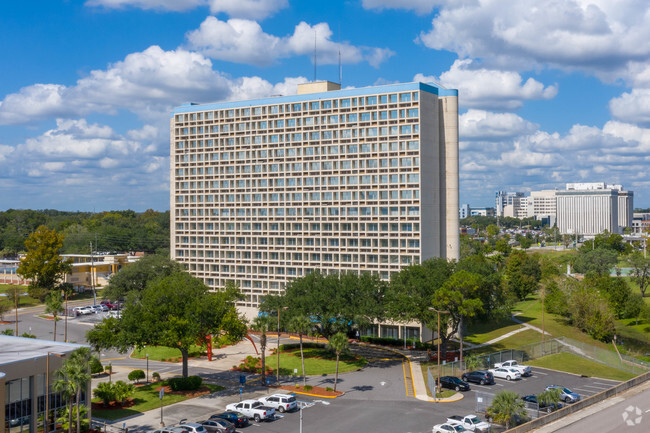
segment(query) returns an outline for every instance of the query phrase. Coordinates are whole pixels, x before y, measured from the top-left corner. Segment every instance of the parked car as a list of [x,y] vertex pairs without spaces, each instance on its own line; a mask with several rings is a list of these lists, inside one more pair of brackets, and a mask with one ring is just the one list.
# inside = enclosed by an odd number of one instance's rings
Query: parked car
[[490,429],[490,424],[482,420],[476,415],[470,414],[472,415],[460,416],[454,416],[448,417],[447,422],[450,423],[460,423],[467,430],[475,432],[488,432]]
[[83,306],[81,307],[74,307],[73,310],[76,314],[77,315],[89,315],[94,313],[94,311],[88,306]]
[[101,304],[106,306],[107,308],[111,310],[115,310],[117,309],[117,305],[111,301],[109,300],[104,300],[100,302],[102,303]]
[[573,403],[578,401],[582,398],[578,393],[574,392],[567,388],[557,385],[550,385],[545,388],[545,390],[555,389],[559,389],[561,392],[561,399],[566,403]]
[[118,310],[114,310],[106,312],[106,317],[110,317],[119,318],[121,317],[121,312]]
[[460,423],[455,423],[447,422],[442,424],[434,425],[432,429],[432,433],[459,433],[467,431]]
[[494,377],[501,378],[508,380],[512,380],[521,379],[521,375],[519,371],[518,371],[513,368],[508,369],[506,368],[496,368],[487,370],[492,373]]
[[185,420],[181,420],[181,421],[178,426],[179,427],[184,428],[182,429],[187,430],[188,433],[206,433],[206,430],[202,424],[191,422],[185,422]]
[[212,415],[209,419],[224,419],[231,422],[238,428],[245,427],[249,424],[249,420],[247,416],[242,413],[238,412],[231,411],[227,411],[218,414]]
[[450,376],[444,376],[440,378],[440,384],[441,388],[452,389],[456,391],[468,391],[470,388],[469,384],[460,379],[456,377]]
[[550,413],[555,410],[559,409],[563,407],[561,403],[554,403],[547,405],[541,402],[538,403],[537,395],[528,395],[521,398],[526,402],[532,403],[538,405],[539,410],[544,411]]
[[205,428],[208,433],[235,433],[235,425],[229,421],[222,419],[208,419],[210,420],[201,421],[200,424]]
[[513,368],[517,370],[523,376],[530,376],[532,373],[531,367],[529,366],[519,364],[516,360],[509,360],[499,363],[495,363],[494,368],[507,368],[505,369]]
[[155,430],[148,432],[151,433],[188,433],[188,430],[184,429],[181,427],[165,427]]
[[106,305],[102,304],[96,304],[91,306],[91,307],[96,313],[100,313],[109,311],[109,309]]
[[256,423],[264,420],[274,419],[275,415],[275,409],[264,405],[260,401],[254,400],[244,400],[237,403],[233,403],[226,406],[226,410],[229,411],[241,412],[248,417],[254,419]]
[[494,384],[494,376],[491,372],[483,370],[477,370],[475,371],[467,372],[462,375],[462,380],[466,382],[470,382],[477,383],[481,385],[490,384]]
[[263,397],[258,400],[267,406],[272,407],[282,413],[286,411],[291,411],[297,409],[297,404],[296,399],[294,395],[284,394],[275,394]]

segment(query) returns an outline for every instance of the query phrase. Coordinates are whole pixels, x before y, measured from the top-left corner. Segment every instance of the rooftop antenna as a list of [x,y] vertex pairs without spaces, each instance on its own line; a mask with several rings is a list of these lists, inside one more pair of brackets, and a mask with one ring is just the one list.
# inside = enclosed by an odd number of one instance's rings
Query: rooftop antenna
[[314,82],[316,82],[317,78],[317,32],[315,28],[314,30]]

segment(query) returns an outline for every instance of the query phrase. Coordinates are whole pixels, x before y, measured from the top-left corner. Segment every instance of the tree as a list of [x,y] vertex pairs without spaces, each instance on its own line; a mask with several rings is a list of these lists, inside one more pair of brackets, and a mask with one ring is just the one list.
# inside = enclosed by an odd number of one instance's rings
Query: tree
[[178,272],[182,272],[182,265],[166,257],[158,255],[149,255],[124,268],[118,273],[112,276],[107,287],[104,290],[104,298],[117,299],[124,298],[131,293],[141,294],[145,289],[148,283],[160,278],[163,278]]
[[387,296],[389,316],[395,321],[406,322],[414,320],[419,322],[431,329],[436,329],[437,321],[437,314],[427,309],[432,306],[435,293],[453,273],[455,264],[443,258],[433,258],[425,261],[418,265],[412,265],[404,268],[398,273],[392,275]]
[[53,291],[46,296],[45,303],[46,307],[44,311],[48,314],[51,314],[53,317],[54,333],[53,331],[53,341],[56,341],[56,333],[57,323],[59,320],[59,313],[64,311],[63,301],[59,292],[57,291]]
[[597,248],[593,250],[587,249],[583,250],[581,248],[575,260],[574,267],[575,271],[579,273],[586,274],[591,272],[601,276],[610,274],[610,269],[618,262],[618,253],[616,250],[603,248]]
[[149,283],[141,293],[133,293],[128,297],[119,319],[108,318],[87,333],[87,341],[97,350],[109,348],[115,348],[124,353],[132,346],[143,348],[146,344],[176,348],[180,350],[182,357],[182,375],[187,378],[189,351],[191,346],[198,343],[204,343],[206,336],[223,332],[236,339],[242,339],[246,332],[246,322],[237,312],[234,302],[239,295],[231,291],[211,292],[202,281],[185,272],[175,272],[170,275],[155,280]]
[[645,298],[645,293],[647,289],[650,284],[650,259],[645,258],[639,251],[633,253],[628,256],[628,263],[632,266],[633,270],[633,278],[637,285],[638,285],[641,292],[641,296]]
[[[446,352],[446,347],[447,343],[452,336],[457,334],[464,318],[471,318],[483,310],[483,303],[479,297],[478,292],[481,276],[462,270],[453,274],[434,294],[432,304],[437,310],[446,311],[450,312],[440,317],[445,317],[445,326],[440,329],[441,347],[442,357]],[[460,330],[461,338],[462,344],[462,330]]]
[[327,347],[334,352],[336,356],[336,369],[334,387],[334,391],[336,391],[338,379],[339,367],[339,363],[340,355],[348,349],[349,343],[347,336],[344,333],[340,332],[330,337]]
[[505,267],[504,277],[508,291],[521,300],[525,300],[526,297],[536,291],[541,277],[541,267],[536,256],[531,256],[520,250],[514,250],[507,259]]
[[261,365],[262,375],[262,382],[266,385],[266,374],[265,353],[267,342],[267,332],[271,329],[272,325],[272,320],[269,316],[264,314],[258,316],[253,320],[251,328],[255,331],[260,332]]
[[518,394],[512,391],[505,390],[498,393],[493,400],[491,405],[487,408],[486,413],[489,418],[493,419],[494,422],[505,425],[506,429],[508,429],[513,425],[527,417],[527,414],[523,400],[521,400]]
[[621,253],[625,254],[631,251],[631,246],[624,241],[623,236],[606,231],[597,235],[596,235],[594,239],[585,241],[578,251],[587,251],[601,248],[616,252],[617,254]]
[[90,364],[91,360],[94,356],[88,347],[82,347],[72,352],[68,359],[65,360],[61,368],[55,372],[55,380],[53,387],[56,392],[61,392],[68,398],[69,430],[71,433],[72,415],[73,404],[76,408],[76,425],[77,433],[80,433],[81,428],[80,419],[80,408],[81,392],[86,390],[91,379],[90,370]]
[[561,397],[562,391],[558,388],[551,388],[544,391],[537,395],[537,401],[540,407],[554,407],[558,405],[562,398]]
[[614,316],[610,310],[606,299],[599,293],[597,289],[586,284],[582,284],[575,289],[571,293],[568,300],[569,319],[572,324],[585,332],[595,339],[607,342],[611,341],[615,332]]
[[299,315],[291,317],[288,323],[288,327],[291,332],[295,332],[299,335],[300,347],[302,369],[303,381],[303,386],[306,385],[306,381],[305,366],[303,348],[303,335],[309,335],[312,325],[311,320],[306,316]]
[[25,279],[31,280],[28,290],[31,296],[43,300],[47,294],[58,286],[63,281],[65,274],[71,273],[71,259],[64,260],[59,253],[63,245],[63,236],[57,233],[54,229],[50,230],[45,226],[41,226],[24,242],[28,252],[22,260],[16,272]]
[[326,337],[341,331],[350,332],[354,327],[367,325],[373,321],[382,319],[386,309],[385,304],[386,284],[380,280],[378,276],[365,273],[358,275],[354,273],[345,273],[341,275],[330,274],[325,276],[316,271],[302,278],[298,278],[289,282],[283,295],[277,296],[266,296],[260,306],[260,311],[270,313],[275,311],[279,308],[287,307],[287,316],[302,315],[312,318],[314,327],[318,328],[318,332]]
[[616,277],[604,276],[601,277],[585,279],[585,284],[591,285],[597,289],[601,294],[605,296],[612,311],[619,319],[627,318],[625,314],[628,303],[633,294],[632,290],[627,283],[625,279]]
[[91,375],[93,375],[101,373],[104,371],[104,368],[100,361],[98,357],[92,357],[90,361],[90,369]]
[[0,321],[4,320],[3,318],[4,314],[11,310],[11,304],[2,300],[0,300]]

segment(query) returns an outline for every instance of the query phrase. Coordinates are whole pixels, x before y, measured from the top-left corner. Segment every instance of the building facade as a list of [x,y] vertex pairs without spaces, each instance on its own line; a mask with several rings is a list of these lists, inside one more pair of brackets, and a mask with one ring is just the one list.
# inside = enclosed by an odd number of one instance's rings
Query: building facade
[[496,216],[501,217],[515,217],[521,212],[520,209],[522,206],[522,200],[526,200],[523,192],[513,192],[499,191],[496,192],[495,205]]
[[624,191],[621,185],[611,185],[604,183],[572,183],[566,185],[566,190],[556,192],[557,200],[557,223],[559,231],[563,234],[569,234],[594,236],[605,231],[612,233],[622,234],[624,227],[632,227],[633,203],[633,191]]
[[[63,362],[74,350],[85,346],[69,343],[55,342],[28,338],[0,335],[0,385],[0,407],[5,407],[0,413],[0,425],[5,433],[17,433],[26,432],[33,433],[45,431],[43,424],[44,414],[49,411],[51,419],[60,417],[65,409],[67,401],[64,395],[53,391],[54,373],[61,368]],[[88,407],[87,418],[91,419],[91,410],[88,397],[92,394],[90,380],[86,388],[81,393],[81,403]],[[46,431],[54,431],[56,426],[52,423]]]
[[221,288],[229,281],[237,282],[245,298],[238,307],[254,311],[265,294],[281,292],[287,281],[310,273],[369,272],[386,279],[403,267],[433,257],[457,258],[459,246],[458,213],[458,92],[421,83],[414,83],[342,90],[335,83],[312,83],[298,87],[298,95],[202,105],[185,105],[175,109],[171,119],[171,256],[212,288]]

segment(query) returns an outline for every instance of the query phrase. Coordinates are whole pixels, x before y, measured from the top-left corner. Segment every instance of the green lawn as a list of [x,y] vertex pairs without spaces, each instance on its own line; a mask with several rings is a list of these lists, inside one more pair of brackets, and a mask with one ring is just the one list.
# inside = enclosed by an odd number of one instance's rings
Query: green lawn
[[505,319],[498,321],[492,321],[477,323],[473,323],[467,327],[466,332],[464,337],[464,341],[475,344],[481,344],[522,327],[520,324],[515,324],[509,319]]
[[644,320],[637,321],[633,319],[616,320],[616,330],[618,337],[618,347],[620,352],[633,356],[637,356],[646,361],[650,362],[650,323]]
[[527,365],[540,367],[588,376],[621,381],[625,381],[635,377],[635,375],[597,362],[569,353],[564,352],[562,353],[547,356],[534,360],[525,362]]
[[[158,388],[166,382],[161,382],[137,387],[133,397],[135,405],[125,409],[105,410],[92,410],[93,417],[108,420],[116,420],[154,409],[160,408],[159,392]],[[165,406],[186,400],[191,397],[181,395],[165,394],[162,404]],[[226,388],[216,385],[203,384],[213,392],[217,392]],[[92,402],[100,402],[101,400],[94,398]]]
[[[160,346],[151,346],[141,349],[135,349],[130,356],[137,359],[145,359],[147,353],[150,360],[180,362],[183,358],[179,349]],[[192,357],[198,357],[205,354],[205,349],[195,345],[190,349],[189,356]]]
[[486,354],[508,349],[515,349],[533,343],[542,341],[542,334],[536,331],[528,329],[517,333],[509,337],[487,346],[475,349],[466,349],[466,353],[477,354]]
[[[37,299],[31,298],[29,295],[21,296],[20,295],[27,292],[27,287],[19,286],[18,290],[19,298],[19,308],[29,307],[39,305],[40,303]],[[14,293],[14,285],[0,284],[0,293]],[[0,297],[0,301],[9,302],[7,297],[4,296]],[[12,311],[13,309],[13,303],[12,305]]]
[[[328,350],[323,348],[305,348],[303,352],[305,357],[305,372],[307,376],[311,375],[334,374],[336,370],[336,356]],[[294,368],[298,371],[297,376],[302,375],[302,369],[300,353],[299,349],[287,351],[280,352],[280,375],[294,375]],[[364,367],[368,363],[365,358],[348,354],[344,354],[340,356],[339,369],[339,373],[354,371]],[[275,370],[277,366],[277,355],[273,354],[267,354],[266,359],[266,365]]]

